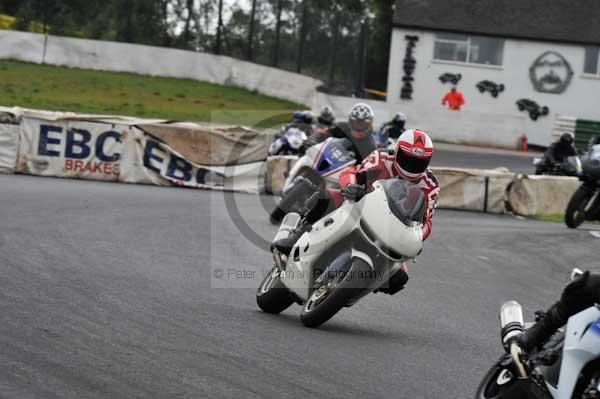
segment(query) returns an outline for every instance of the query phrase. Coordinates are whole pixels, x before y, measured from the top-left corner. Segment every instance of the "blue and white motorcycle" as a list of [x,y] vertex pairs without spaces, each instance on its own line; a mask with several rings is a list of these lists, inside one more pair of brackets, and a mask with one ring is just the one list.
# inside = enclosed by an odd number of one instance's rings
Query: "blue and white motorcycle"
[[[512,338],[521,333],[525,327],[521,306],[516,301],[509,301],[502,306],[500,316],[502,331],[502,339],[507,351],[486,374],[479,386],[475,398],[480,399],[519,399],[524,398],[563,399],[600,399],[600,306],[597,304],[572,316],[565,327],[560,329],[539,349],[524,358],[517,343]],[[573,280],[581,271],[574,269],[571,276]]]
[[267,153],[271,156],[278,155],[298,155],[307,138],[307,136],[305,132],[296,127],[288,127],[282,132],[283,134],[272,142]]
[[352,143],[346,138],[330,138],[307,149],[304,156],[300,157],[288,174],[282,193],[282,197],[276,208],[270,213],[270,221],[275,224],[279,224],[287,212],[296,212],[303,216],[307,215],[313,210],[317,216],[319,210],[325,210],[329,203],[327,188],[338,188],[338,178],[343,170],[354,165],[356,161],[355,153],[351,151]]

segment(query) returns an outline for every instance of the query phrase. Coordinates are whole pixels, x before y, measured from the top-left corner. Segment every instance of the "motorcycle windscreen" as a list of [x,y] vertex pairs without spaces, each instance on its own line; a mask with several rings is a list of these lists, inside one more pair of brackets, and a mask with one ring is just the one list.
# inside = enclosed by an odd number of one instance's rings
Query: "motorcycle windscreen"
[[412,226],[416,223],[424,223],[426,208],[426,199],[422,189],[410,182],[398,179],[389,179],[381,182],[387,197],[389,208],[395,216],[407,226]]
[[354,154],[350,151],[348,149],[351,144],[347,139],[343,138],[341,139],[333,139],[328,142],[321,153],[319,158],[316,163],[316,170],[322,174],[326,174],[354,161]]

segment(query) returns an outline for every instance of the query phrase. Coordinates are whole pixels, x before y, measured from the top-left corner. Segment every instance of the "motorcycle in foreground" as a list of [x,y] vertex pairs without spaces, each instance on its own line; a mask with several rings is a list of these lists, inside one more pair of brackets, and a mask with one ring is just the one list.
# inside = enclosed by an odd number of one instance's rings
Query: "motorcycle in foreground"
[[570,228],[576,228],[586,220],[591,221],[596,220],[600,220],[600,145],[595,145],[587,152],[581,156],[582,172],[580,176],[582,183],[578,189],[572,196],[568,204],[565,214],[565,223]]
[[[600,399],[600,307],[596,305],[580,312],[569,318],[566,327],[559,329],[540,349],[523,356],[515,338],[525,330],[521,306],[516,301],[509,301],[502,305],[500,313],[501,329],[501,338],[506,352],[485,375],[476,392],[476,399],[523,399],[528,398],[551,399]],[[571,275],[572,280],[582,272],[581,271],[574,269]]]
[[[295,302],[302,305],[300,317],[303,324],[308,327],[317,327],[328,320],[344,307],[352,306],[361,298],[387,283],[389,277],[398,271],[404,262],[417,256],[422,251],[422,229],[426,208],[425,196],[420,188],[412,183],[397,179],[375,181],[372,191],[356,202],[347,198],[341,207],[316,222],[311,229],[303,234],[286,257],[276,248],[272,248],[275,265],[263,281],[256,294],[258,305],[264,312],[278,314]],[[303,221],[298,213],[289,213],[285,217],[272,243],[290,235]]]
[[282,192],[282,198],[270,215],[270,221],[274,224],[280,223],[286,213],[295,212],[305,216],[310,209],[303,211],[309,197],[318,192],[319,201],[315,202],[314,207],[326,208],[328,203],[326,188],[331,187],[337,187],[340,173],[345,169],[356,164],[355,154],[350,150],[352,143],[346,138],[328,138],[322,142],[308,148],[304,156],[300,157],[288,174]]

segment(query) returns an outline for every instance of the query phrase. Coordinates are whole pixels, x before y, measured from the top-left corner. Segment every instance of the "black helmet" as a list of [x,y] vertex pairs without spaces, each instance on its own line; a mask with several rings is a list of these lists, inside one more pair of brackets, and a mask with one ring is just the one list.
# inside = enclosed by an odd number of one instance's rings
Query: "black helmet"
[[313,124],[314,122],[314,117],[311,111],[304,111],[302,114],[301,121],[306,124]]
[[407,119],[404,113],[400,112],[397,112],[394,116],[392,120],[392,123],[404,126],[404,123],[405,125]]
[[323,124],[329,125],[334,123],[335,119],[332,108],[328,106],[324,106],[321,110],[319,115],[318,117],[318,121]]
[[568,132],[564,132],[560,137],[560,143],[567,145],[572,145],[574,141],[574,137],[573,133]]

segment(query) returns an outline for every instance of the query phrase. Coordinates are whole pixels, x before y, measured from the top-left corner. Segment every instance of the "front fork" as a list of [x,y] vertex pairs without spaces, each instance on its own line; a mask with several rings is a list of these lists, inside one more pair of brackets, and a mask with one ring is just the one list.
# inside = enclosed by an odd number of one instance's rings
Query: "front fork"
[[593,185],[588,182],[585,183],[580,187],[593,194],[589,199],[585,205],[582,210],[586,216],[586,219],[595,219],[600,217],[600,185],[600,181]]
[[589,214],[591,210],[598,209],[598,203],[600,196],[600,189],[597,188],[592,196],[588,201],[584,209],[585,214]]

